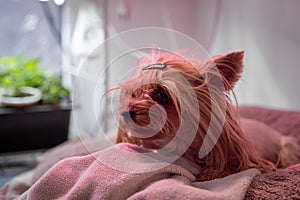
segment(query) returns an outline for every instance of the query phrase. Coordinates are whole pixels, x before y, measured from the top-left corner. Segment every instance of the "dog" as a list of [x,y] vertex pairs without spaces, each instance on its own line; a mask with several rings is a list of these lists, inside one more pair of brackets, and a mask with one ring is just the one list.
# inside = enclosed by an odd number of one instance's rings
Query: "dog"
[[186,58],[180,54],[153,50],[152,54],[140,59],[133,75],[124,83],[120,86],[119,125],[116,143],[126,142],[142,146],[147,149],[158,151],[165,148],[170,153],[184,157],[197,165],[200,172],[197,176],[197,181],[205,181],[219,178],[251,168],[256,168],[263,172],[267,172],[276,169],[274,164],[258,155],[254,146],[244,132],[235,108],[229,95],[243,73],[243,67],[244,51],[237,51],[209,58],[206,62],[202,63],[195,60]]

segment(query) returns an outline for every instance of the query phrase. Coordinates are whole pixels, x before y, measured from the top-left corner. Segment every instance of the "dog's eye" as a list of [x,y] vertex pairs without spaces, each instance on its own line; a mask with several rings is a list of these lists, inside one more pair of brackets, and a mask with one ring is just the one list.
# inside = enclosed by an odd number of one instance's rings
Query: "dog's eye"
[[164,104],[168,103],[170,99],[168,94],[161,88],[158,88],[154,90],[151,96],[153,100],[160,104],[164,105]]

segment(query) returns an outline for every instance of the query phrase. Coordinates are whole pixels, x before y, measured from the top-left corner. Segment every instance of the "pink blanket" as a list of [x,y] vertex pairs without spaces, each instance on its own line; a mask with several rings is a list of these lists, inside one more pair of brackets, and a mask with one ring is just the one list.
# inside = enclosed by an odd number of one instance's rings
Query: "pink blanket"
[[[81,191],[93,190],[101,183],[102,177],[98,176],[94,176],[89,179],[85,176],[89,173],[82,173],[86,170],[92,170],[91,166],[101,168],[106,166],[99,166],[95,160],[89,156],[85,156],[88,152],[82,145],[78,139],[58,146],[45,153],[39,165],[31,173],[22,175],[0,188],[0,199],[14,199],[27,190],[28,190],[23,196],[23,198],[28,197],[33,194],[34,191],[48,194],[46,190],[42,190],[42,186],[46,186],[48,176],[53,179],[48,179],[54,181],[53,177],[56,167],[62,166],[66,162],[69,169],[76,168],[75,172],[81,175],[73,182],[77,183],[71,187],[77,190],[80,182],[89,180],[91,189],[84,187]],[[193,176],[193,173],[177,164],[174,164],[173,167],[182,173],[188,173],[184,176],[171,172],[169,168],[159,171],[157,176],[171,176],[168,178],[159,178],[151,181],[147,179],[142,185],[150,184],[147,188],[138,188],[135,196],[144,195],[144,199],[149,196],[154,198],[152,190],[161,189],[156,195],[164,195],[165,199],[168,199],[166,195],[171,195],[170,198],[177,195],[180,191],[184,190],[183,194],[191,192],[191,187],[194,192],[202,188],[201,198],[205,193],[211,194],[221,189],[223,194],[229,191],[219,185],[227,185],[223,181],[235,180],[236,176],[229,176],[224,179],[201,183],[194,184],[186,177]],[[271,197],[275,199],[284,196],[288,199],[300,199],[300,189],[299,185],[300,179],[300,165],[296,165],[288,169],[283,169],[276,172],[261,174],[256,176],[248,189],[246,196],[247,199],[265,199]],[[257,107],[240,107],[239,112],[242,117],[259,120],[265,123],[271,127],[284,134],[300,138],[300,111],[286,111]],[[93,152],[97,152],[107,147],[107,142],[99,140],[95,141],[85,142]],[[118,175],[118,180],[126,180],[125,184],[130,179],[123,179],[127,175],[122,173]],[[79,163],[79,161],[89,162],[79,168],[73,163]],[[251,181],[251,172],[250,175],[241,175],[249,178]],[[116,188],[112,193],[121,193]],[[63,172],[57,178],[65,177]],[[214,187],[214,181],[221,184]],[[176,187],[180,185],[181,190],[175,190]],[[70,158],[71,156],[83,156]],[[60,162],[63,158],[69,158]],[[232,182],[240,183],[238,180]],[[106,175],[102,174],[105,180]],[[87,179],[79,178],[83,176]],[[50,195],[44,199],[49,199]],[[111,150],[105,150],[106,153]]]
[[258,175],[253,180],[246,194],[245,199],[283,199],[300,200],[300,164],[296,164],[285,169],[282,169],[277,171]]
[[[166,163],[164,158],[158,155],[155,159],[139,154],[133,154],[131,153],[144,152],[147,150],[137,146],[128,144],[119,144],[118,148],[114,147],[109,148],[91,155],[66,159],[60,162],[53,167],[25,193],[19,199],[37,200],[40,199],[105,199],[113,200],[130,199],[222,199],[243,199],[250,184],[254,176],[260,173],[258,170],[254,169],[247,170],[224,178],[206,182],[193,182],[198,171],[188,160],[182,158],[171,164]],[[108,166],[99,161],[104,158],[107,160],[106,164],[113,165]],[[119,167],[124,171],[116,170],[112,166]],[[130,155],[122,153],[125,149]]]

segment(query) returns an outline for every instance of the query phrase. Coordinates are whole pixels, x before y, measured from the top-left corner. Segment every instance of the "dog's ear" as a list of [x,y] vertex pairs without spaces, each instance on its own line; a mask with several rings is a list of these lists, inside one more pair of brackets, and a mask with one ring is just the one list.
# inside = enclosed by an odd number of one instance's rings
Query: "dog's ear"
[[229,84],[225,89],[228,91],[232,89],[237,81],[240,79],[243,69],[243,67],[244,51],[237,51],[226,54],[212,57],[206,63],[206,65],[212,66],[217,68],[220,74],[227,80]]

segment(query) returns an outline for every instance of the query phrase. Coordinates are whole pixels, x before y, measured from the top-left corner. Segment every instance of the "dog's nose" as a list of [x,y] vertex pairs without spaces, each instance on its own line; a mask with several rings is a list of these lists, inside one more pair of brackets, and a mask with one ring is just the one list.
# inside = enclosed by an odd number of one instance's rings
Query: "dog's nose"
[[125,121],[127,122],[134,117],[134,111],[126,110],[124,111],[122,111],[121,115],[122,115]]

